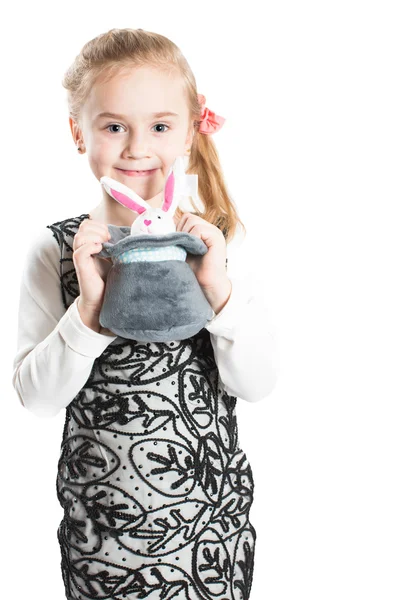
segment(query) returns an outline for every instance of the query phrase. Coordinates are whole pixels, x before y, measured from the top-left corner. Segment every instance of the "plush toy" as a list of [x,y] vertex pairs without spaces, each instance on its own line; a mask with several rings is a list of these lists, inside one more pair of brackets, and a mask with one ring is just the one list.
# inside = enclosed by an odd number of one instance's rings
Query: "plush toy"
[[191,268],[186,261],[187,254],[204,255],[208,249],[205,243],[198,237],[185,232],[177,232],[173,218],[177,207],[183,196],[196,185],[195,195],[197,195],[197,175],[185,175],[183,157],[177,157],[168,174],[163,192],[163,202],[161,208],[153,208],[127,186],[107,176],[101,177],[100,182],[110,196],[123,205],[138,214],[131,227],[108,225],[111,238],[109,242],[105,242],[101,251],[97,256],[111,259],[112,265],[107,276],[104,299],[99,318],[101,325],[119,336],[140,341],[157,341],[164,342],[185,339],[199,332],[214,314]]

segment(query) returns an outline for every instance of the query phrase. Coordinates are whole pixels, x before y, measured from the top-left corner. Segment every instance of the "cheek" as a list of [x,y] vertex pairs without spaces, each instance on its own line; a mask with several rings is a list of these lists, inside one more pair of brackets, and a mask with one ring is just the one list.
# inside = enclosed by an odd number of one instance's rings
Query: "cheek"
[[93,160],[97,162],[105,162],[109,159],[115,156],[115,144],[112,143],[112,141],[105,140],[102,136],[94,136],[92,140],[92,144],[90,149],[90,153]]
[[164,149],[164,154],[166,158],[174,160],[176,156],[184,154],[185,148],[185,142],[186,140],[184,134],[181,132],[175,132],[169,137],[168,141],[165,145]]

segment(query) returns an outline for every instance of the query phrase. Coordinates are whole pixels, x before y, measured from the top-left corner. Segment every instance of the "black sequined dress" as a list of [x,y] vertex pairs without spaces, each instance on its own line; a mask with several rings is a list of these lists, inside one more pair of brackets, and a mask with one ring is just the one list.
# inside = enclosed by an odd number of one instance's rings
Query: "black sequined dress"
[[[208,330],[203,328],[199,333],[185,340],[166,343],[144,343],[117,337],[94,362],[88,381],[67,407],[57,478],[57,494],[64,511],[58,532],[62,558],[61,565],[67,599],[134,600],[248,600],[251,591],[256,533],[248,517],[253,498],[253,481],[251,467],[239,445],[235,410],[236,398],[227,394],[220,379]],[[72,256],[73,238],[86,214],[48,225],[60,245],[60,281],[63,302],[66,310],[80,293]]]

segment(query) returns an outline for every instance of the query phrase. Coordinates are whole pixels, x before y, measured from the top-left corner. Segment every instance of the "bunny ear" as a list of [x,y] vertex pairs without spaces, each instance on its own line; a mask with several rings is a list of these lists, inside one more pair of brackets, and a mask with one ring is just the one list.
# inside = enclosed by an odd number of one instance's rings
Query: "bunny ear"
[[167,213],[171,208],[173,201],[173,197],[175,185],[175,177],[172,169],[167,178],[164,190],[164,197],[161,209]]
[[169,213],[173,216],[177,207],[179,198],[176,193],[174,195],[174,191],[176,191],[176,176],[180,176],[182,172],[185,173],[184,165],[183,161],[183,157],[178,156],[175,160],[170,170],[165,184],[164,191],[164,196],[163,203],[161,207],[162,210]]
[[100,182],[103,186],[109,195],[122,205],[139,214],[144,213],[149,207],[148,203],[145,201],[137,194],[127,186],[107,176],[100,177]]

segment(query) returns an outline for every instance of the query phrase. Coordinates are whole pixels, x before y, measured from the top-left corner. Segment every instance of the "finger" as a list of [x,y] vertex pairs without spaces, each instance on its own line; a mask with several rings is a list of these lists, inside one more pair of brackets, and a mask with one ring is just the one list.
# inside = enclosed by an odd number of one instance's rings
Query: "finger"
[[184,213],[181,218],[179,224],[178,230],[181,231],[189,232],[189,230],[192,226],[191,220],[189,221],[193,215],[190,213]]
[[75,236],[78,239],[84,237],[92,238],[96,236],[101,240],[106,240],[111,237],[110,233],[107,227],[105,228],[99,224],[100,225],[82,227],[82,225],[78,230]]
[[99,233],[93,232],[88,232],[84,234],[76,234],[74,238],[73,245],[73,249],[74,251],[86,244],[95,242],[101,244],[105,241]]
[[191,233],[195,230],[200,232],[206,228],[207,228],[208,223],[196,215],[194,215],[191,213],[185,213],[183,221],[181,224],[181,230],[186,232]]
[[109,231],[108,226],[105,224],[98,221],[91,220],[88,219],[84,219],[80,225],[78,232],[81,231],[95,231],[108,237],[111,237]]
[[89,235],[91,236],[95,235],[99,236],[102,240],[109,240],[111,237],[110,232],[106,229],[98,227],[85,227],[87,228],[83,228],[77,232],[77,236],[79,234]]
[[96,254],[100,252],[102,248],[102,244],[100,242],[90,241],[92,242],[87,242],[78,247],[73,253],[73,257],[79,262],[85,261],[87,259],[93,254]]
[[90,227],[94,227],[107,228],[107,225],[101,222],[101,221],[90,219],[85,219],[81,221],[80,228]]
[[97,232],[91,232],[87,232],[77,233],[74,238],[73,243],[73,250],[75,250],[83,245],[87,243],[96,242],[103,244],[108,241],[109,238],[104,235]]

